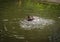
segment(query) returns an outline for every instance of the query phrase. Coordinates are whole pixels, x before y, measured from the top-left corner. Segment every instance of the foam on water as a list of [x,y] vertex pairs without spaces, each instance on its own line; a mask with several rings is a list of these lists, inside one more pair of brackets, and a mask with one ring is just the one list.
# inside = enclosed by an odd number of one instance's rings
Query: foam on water
[[31,29],[38,28],[43,29],[43,27],[45,27],[47,25],[53,24],[54,22],[54,20],[50,19],[45,19],[40,17],[34,16],[33,15],[34,19],[33,21],[27,21],[25,18],[24,20],[20,20],[20,26],[25,29],[30,30]]

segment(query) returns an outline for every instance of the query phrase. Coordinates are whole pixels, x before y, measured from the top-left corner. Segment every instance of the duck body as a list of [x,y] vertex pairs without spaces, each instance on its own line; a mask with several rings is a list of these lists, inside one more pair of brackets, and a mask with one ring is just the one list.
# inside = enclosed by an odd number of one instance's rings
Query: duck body
[[33,16],[28,16],[27,21],[33,21],[34,20]]

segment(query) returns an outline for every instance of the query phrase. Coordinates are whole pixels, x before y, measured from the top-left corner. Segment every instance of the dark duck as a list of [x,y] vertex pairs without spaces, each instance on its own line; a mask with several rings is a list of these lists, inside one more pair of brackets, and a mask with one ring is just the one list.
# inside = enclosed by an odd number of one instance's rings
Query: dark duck
[[33,16],[28,16],[27,19],[27,21],[33,21],[34,20]]

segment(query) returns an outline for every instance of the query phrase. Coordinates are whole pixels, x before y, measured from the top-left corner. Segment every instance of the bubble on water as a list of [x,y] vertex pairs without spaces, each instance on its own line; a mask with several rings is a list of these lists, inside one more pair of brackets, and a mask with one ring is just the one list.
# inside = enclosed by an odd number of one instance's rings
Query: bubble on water
[[31,29],[38,28],[43,29],[43,27],[45,27],[47,25],[53,24],[54,22],[54,20],[50,19],[45,19],[40,17],[34,16],[33,15],[34,20],[32,21],[27,21],[26,19],[18,21],[20,22],[20,26],[25,29],[30,30]]

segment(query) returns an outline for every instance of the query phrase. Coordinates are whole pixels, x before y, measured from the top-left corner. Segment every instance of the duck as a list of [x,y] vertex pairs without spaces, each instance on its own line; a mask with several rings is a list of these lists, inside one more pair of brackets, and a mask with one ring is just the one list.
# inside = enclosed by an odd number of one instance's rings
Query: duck
[[33,16],[27,16],[27,21],[33,21],[34,20]]

